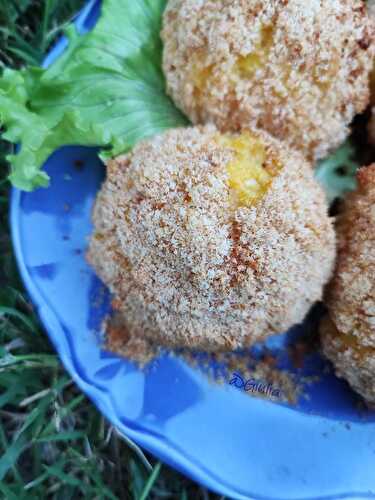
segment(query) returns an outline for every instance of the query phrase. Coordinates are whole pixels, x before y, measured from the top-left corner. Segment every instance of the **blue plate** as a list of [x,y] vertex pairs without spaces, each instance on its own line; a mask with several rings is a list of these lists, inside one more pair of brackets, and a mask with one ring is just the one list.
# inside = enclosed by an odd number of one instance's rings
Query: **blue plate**
[[[11,209],[11,226],[16,257],[25,285],[45,327],[66,368],[79,386],[92,400],[106,417],[123,433],[160,459],[210,488],[232,498],[281,499],[375,498],[375,414],[359,410],[358,400],[345,383],[335,378],[317,353],[306,357],[303,369],[297,370],[298,377],[320,373],[321,381],[305,386],[307,397],[302,397],[295,407],[253,397],[229,384],[215,385],[200,371],[189,366],[181,359],[164,355],[154,361],[146,372],[139,370],[134,364],[101,349],[101,321],[110,309],[110,297],[85,260],[85,253],[92,228],[90,217],[93,202],[104,175],[104,169],[93,148],[67,147],[56,152],[47,163],[46,168],[52,179],[50,188],[28,193],[13,190]],[[273,352],[281,364],[288,363],[286,346],[316,326],[313,314],[308,323],[268,342],[267,348]],[[88,4],[76,21],[80,31],[90,30],[100,14],[100,3],[95,1]],[[45,65],[50,63],[65,50],[67,41],[63,38],[48,56]],[[253,353],[259,353],[265,347],[259,346]]]

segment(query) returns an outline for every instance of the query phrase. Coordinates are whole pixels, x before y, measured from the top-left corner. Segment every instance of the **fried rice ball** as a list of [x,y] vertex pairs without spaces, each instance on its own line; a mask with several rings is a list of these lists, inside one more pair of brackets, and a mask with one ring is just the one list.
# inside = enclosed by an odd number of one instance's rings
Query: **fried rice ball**
[[[370,85],[371,95],[370,99],[372,108],[371,113],[371,117],[369,125],[369,138],[371,143],[375,146],[375,57],[373,60],[373,66],[372,71],[370,77]],[[368,9],[370,17],[375,21],[375,0],[369,0],[368,5]]]
[[[371,74],[370,78],[371,94],[371,103],[375,105],[375,59],[373,59],[373,65]],[[375,0],[368,0],[367,5],[368,11],[368,15],[374,23],[375,19]]]
[[347,199],[344,211],[338,219],[338,259],[336,272],[327,297],[329,315],[323,322],[321,335],[324,354],[333,362],[339,376],[345,378],[353,388],[369,402],[375,405],[375,164],[369,167],[360,169],[358,176],[359,189]]
[[369,77],[374,49],[374,26],[367,14],[365,4],[358,0],[169,0],[164,16],[162,35],[164,44],[163,67],[167,83],[167,91],[181,110],[195,123],[214,122],[219,129],[236,131],[249,126],[263,129],[300,151],[311,161],[324,157],[332,149],[342,143],[349,133],[348,126],[356,113],[363,111],[369,102]]
[[97,199],[93,216],[95,231],[91,239],[88,257],[98,274],[114,294],[114,306],[124,318],[124,340],[146,338],[165,346],[198,348],[210,351],[230,350],[251,344],[273,334],[287,330],[292,325],[301,321],[313,303],[322,298],[322,288],[331,275],[335,253],[335,237],[324,194],[313,177],[312,169],[299,153],[293,152],[264,133],[247,130],[239,134],[221,134],[211,125],[204,127],[174,129],[140,143],[129,153],[108,162],[107,178]]

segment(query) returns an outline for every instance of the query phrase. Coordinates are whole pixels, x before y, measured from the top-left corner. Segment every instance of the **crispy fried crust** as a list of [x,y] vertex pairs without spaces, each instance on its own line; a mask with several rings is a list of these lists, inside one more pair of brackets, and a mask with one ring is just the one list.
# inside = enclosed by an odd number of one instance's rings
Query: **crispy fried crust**
[[217,132],[212,126],[172,130],[137,145],[131,153],[109,161],[107,179],[98,197],[93,215],[95,231],[90,243],[89,260],[114,294],[116,308],[123,314],[127,338],[145,337],[163,345],[196,347],[211,351],[227,350],[251,344],[274,333],[281,332],[301,321],[312,304],[322,298],[322,288],[331,275],[335,252],[334,233],[323,192],[314,179],[311,168],[299,154],[290,151],[264,133],[253,132],[266,146],[267,155],[277,155],[283,167],[262,199],[253,207],[235,207],[230,196],[226,166],[232,157],[231,151],[216,142]]
[[322,340],[324,352],[333,362],[339,375],[347,379],[351,386],[369,402],[375,405],[375,165],[361,169],[358,174],[359,189],[347,199],[343,213],[338,220],[338,259],[336,272],[327,296],[327,303],[329,314],[322,327]]
[[[354,115],[364,110],[369,100],[369,78],[374,50],[374,25],[368,16],[363,0],[189,0],[170,0],[164,15],[162,35],[164,45],[163,66],[167,82],[167,90],[177,105],[195,123],[213,122],[222,130],[237,130],[244,126],[256,126],[265,130],[302,152],[311,160],[323,157],[332,149],[344,141],[349,131],[348,127]],[[250,72],[240,64],[240,71],[235,64],[249,56],[254,69]]]

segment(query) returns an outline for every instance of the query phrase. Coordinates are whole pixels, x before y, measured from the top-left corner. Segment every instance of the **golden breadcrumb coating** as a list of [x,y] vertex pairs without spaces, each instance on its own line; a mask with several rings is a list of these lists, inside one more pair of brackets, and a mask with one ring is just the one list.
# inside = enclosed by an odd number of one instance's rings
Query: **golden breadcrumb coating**
[[[375,146],[375,58],[373,58],[373,66],[372,71],[370,77],[370,88],[371,94],[370,99],[372,107],[371,113],[371,117],[368,128],[369,134],[370,143]],[[375,0],[369,0],[367,4],[370,17],[375,21]]]
[[[124,342],[137,338],[146,338],[166,346],[187,346],[211,351],[228,350],[251,344],[272,334],[285,331],[292,325],[301,321],[312,304],[322,298],[322,288],[331,275],[335,253],[335,238],[323,191],[314,179],[311,167],[299,153],[293,152],[264,133],[246,130],[240,135],[222,135],[211,126],[174,129],[138,144],[132,152],[109,161],[106,181],[97,199],[93,216],[95,231],[90,243],[88,259],[114,294],[114,306],[125,319]],[[243,151],[246,140],[252,157]]]
[[322,327],[322,341],[324,353],[334,363],[338,375],[348,380],[351,386],[369,402],[375,405],[375,164],[369,167],[360,169],[358,176],[359,189],[346,200],[344,213],[338,218],[338,259],[336,273],[328,292],[327,303],[329,314]]
[[361,0],[169,0],[164,16],[162,38],[164,43],[163,66],[167,82],[167,91],[181,110],[195,123],[213,122],[222,130],[236,130],[249,126],[263,129],[300,151],[312,161],[320,158],[344,141],[349,132],[348,126],[355,114],[364,110],[369,101],[369,78],[374,50],[374,24],[367,15],[366,6]]
[[371,17],[375,18],[375,0],[367,0],[367,5],[368,11]]
[[[371,102],[374,106],[375,102],[375,58],[373,58],[373,65],[371,74],[370,78],[371,96]],[[370,17],[374,22],[375,20],[375,0],[368,0],[367,5],[368,9],[368,13]]]

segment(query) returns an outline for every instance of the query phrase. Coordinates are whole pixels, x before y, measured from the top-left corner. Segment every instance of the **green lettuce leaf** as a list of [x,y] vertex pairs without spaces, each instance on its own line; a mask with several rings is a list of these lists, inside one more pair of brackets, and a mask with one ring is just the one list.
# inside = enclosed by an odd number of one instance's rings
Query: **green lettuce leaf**
[[357,185],[356,177],[356,173],[360,165],[355,158],[355,151],[349,139],[332,154],[322,161],[320,161],[316,167],[315,172],[316,179],[320,182],[325,190],[329,202],[332,202],[334,199],[343,197],[347,193],[356,189]]
[[0,124],[4,129],[3,138],[14,144],[21,144],[18,153],[7,156],[11,167],[10,179],[14,186],[28,191],[49,185],[48,175],[40,169],[56,148],[65,145],[103,146],[102,158],[109,157],[127,151],[139,140],[170,128],[186,124],[186,120],[165,94],[165,83],[161,68],[161,56],[162,50],[160,38],[161,16],[167,0],[103,0],[101,17],[92,31],[85,35],[79,35],[73,25],[65,32],[69,40],[69,47],[58,60],[46,69],[32,67],[19,71],[5,70],[0,79]]

